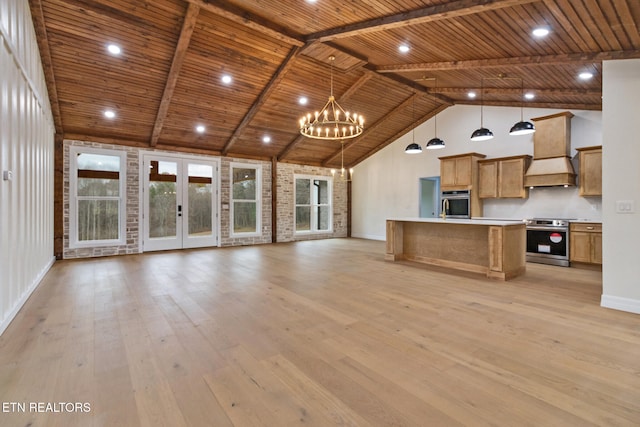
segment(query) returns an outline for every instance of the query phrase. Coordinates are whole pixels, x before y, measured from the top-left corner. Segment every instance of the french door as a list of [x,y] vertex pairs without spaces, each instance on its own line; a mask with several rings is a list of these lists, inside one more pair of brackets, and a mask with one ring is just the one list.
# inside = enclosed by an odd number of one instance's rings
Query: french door
[[143,161],[143,250],[148,251],[217,246],[217,205],[216,190],[217,162],[149,154],[143,154]]

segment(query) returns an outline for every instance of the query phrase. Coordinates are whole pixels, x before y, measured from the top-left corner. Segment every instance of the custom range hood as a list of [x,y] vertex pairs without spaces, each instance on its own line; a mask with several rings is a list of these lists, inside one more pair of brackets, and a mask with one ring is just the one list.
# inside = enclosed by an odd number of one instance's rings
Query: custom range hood
[[570,160],[571,119],[574,115],[568,111],[556,114],[532,119],[535,123],[536,131],[534,135],[534,153],[532,162],[525,174],[524,185],[528,187],[576,186],[576,175]]

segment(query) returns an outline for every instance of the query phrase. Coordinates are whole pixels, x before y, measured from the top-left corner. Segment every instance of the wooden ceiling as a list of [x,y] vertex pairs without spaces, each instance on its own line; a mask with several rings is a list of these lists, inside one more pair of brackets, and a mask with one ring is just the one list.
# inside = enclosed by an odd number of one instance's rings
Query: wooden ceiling
[[[467,92],[483,88],[483,105],[522,106],[522,87],[536,95],[526,106],[550,108],[600,110],[602,103],[602,60],[640,58],[640,1],[636,0],[370,0],[366,2],[337,0],[87,0],[30,0],[58,135],[66,138],[221,155],[336,167],[340,165],[340,143],[310,139],[299,135],[297,122],[302,115],[322,107],[330,94],[331,54],[336,57],[333,69],[334,95],[344,108],[364,114],[366,129],[360,138],[345,141],[344,165],[353,166],[454,103],[480,105],[480,96],[469,100]],[[544,39],[532,38],[531,31],[537,26],[547,26],[552,32]],[[120,44],[123,53],[115,57],[105,50],[108,43]],[[223,73],[233,76],[233,83],[225,86],[220,80]],[[595,76],[585,82],[576,76],[586,70]],[[102,116],[105,109],[115,110],[117,117],[110,120]],[[410,45],[410,52],[402,54],[397,49],[402,42]],[[203,135],[194,131],[197,123],[207,127]],[[298,105],[300,95],[309,98],[308,106]],[[261,141],[268,134],[272,142]]]

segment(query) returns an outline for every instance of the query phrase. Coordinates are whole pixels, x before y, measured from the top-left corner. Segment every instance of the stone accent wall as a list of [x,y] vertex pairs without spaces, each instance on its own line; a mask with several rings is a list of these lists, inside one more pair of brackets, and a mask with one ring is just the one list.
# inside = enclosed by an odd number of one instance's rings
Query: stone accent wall
[[336,176],[333,180],[333,233],[317,233],[296,235],[295,230],[294,212],[295,208],[294,175],[306,175],[332,177],[331,170],[327,168],[284,163],[278,163],[277,202],[277,213],[278,217],[277,228],[277,242],[284,242],[342,237],[347,237],[348,209],[347,183]]
[[[65,140],[63,145],[64,153],[63,204],[64,208],[63,217],[64,224],[63,249],[63,258],[67,259],[76,258],[82,258],[129,254],[138,253],[141,234],[139,219],[139,149],[125,146],[73,140]],[[69,248],[69,199],[70,166],[69,149],[72,146],[115,150],[126,153],[126,244],[117,246],[105,246],[74,248]]]
[[[272,213],[272,167],[270,162],[243,159],[227,158],[222,158],[220,179],[221,181],[221,190],[219,200],[221,207],[221,215],[220,242],[221,246],[234,246],[272,243],[272,223],[271,219]],[[230,205],[231,201],[231,172],[230,174],[231,163],[239,163],[255,165],[261,165],[261,229],[259,235],[245,236],[231,236],[232,222]]]
[[[64,198],[64,228],[63,255],[65,259],[131,254],[140,252],[143,229],[140,223],[140,151],[168,153],[163,151],[92,142],[72,140],[64,140]],[[126,152],[127,169],[126,174],[126,244],[115,246],[103,246],[69,249],[69,193],[70,171],[69,150],[71,146],[107,149]],[[220,160],[220,170],[218,176],[220,180],[218,199],[220,219],[219,246],[234,246],[272,243],[272,162],[263,161],[210,156]],[[294,174],[331,177],[330,169],[285,163],[278,163],[277,205],[278,225],[277,242],[284,242],[341,237],[347,237],[347,183],[337,178],[333,178],[333,232],[296,235],[294,220]],[[231,230],[230,205],[231,201],[230,192],[231,187],[230,166],[234,162],[261,166],[261,230],[257,235],[245,236],[231,236]]]

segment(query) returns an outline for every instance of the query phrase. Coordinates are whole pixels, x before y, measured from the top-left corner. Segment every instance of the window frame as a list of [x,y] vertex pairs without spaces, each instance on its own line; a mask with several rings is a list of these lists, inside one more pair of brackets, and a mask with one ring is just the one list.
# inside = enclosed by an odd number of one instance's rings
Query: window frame
[[[121,150],[74,146],[69,149],[69,249],[103,246],[118,246],[126,244],[126,206],[127,196],[126,191],[127,171],[126,152]],[[92,154],[119,157],[120,161],[119,177],[118,196],[78,196],[77,192],[78,186],[78,167],[77,160],[79,154]],[[78,241],[78,214],[79,200],[117,200],[119,204],[118,215],[118,239],[113,239],[92,240]]]
[[[333,209],[333,176],[294,174],[294,193],[293,197],[294,201],[293,208],[294,230],[294,234],[299,235],[324,234],[333,233],[333,218],[334,214]],[[328,204],[314,203],[313,196],[314,195],[310,194],[310,204],[297,204],[297,182],[302,179],[310,181],[309,186],[310,190],[312,188],[314,180],[325,181],[327,182],[328,194]],[[301,206],[309,206],[311,215],[310,220],[310,230],[297,230],[297,208]],[[317,208],[321,206],[328,206],[329,210],[328,227],[326,230],[319,230],[315,229],[315,224],[317,224]]]
[[[229,170],[229,212],[229,233],[230,237],[255,237],[262,236],[262,165],[249,163],[231,162]],[[249,199],[235,199],[233,193],[233,183],[234,169],[251,169],[255,170],[256,190],[255,200]],[[235,220],[235,203],[238,202],[245,203],[252,202],[256,204],[256,231],[236,232],[234,228]]]

